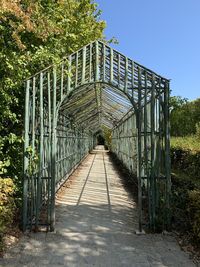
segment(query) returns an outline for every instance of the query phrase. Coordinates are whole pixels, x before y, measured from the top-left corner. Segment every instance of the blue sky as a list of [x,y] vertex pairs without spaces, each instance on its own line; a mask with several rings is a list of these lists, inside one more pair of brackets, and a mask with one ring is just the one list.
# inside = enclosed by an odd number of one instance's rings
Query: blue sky
[[96,0],[100,8],[103,12],[101,17],[107,22],[107,27],[105,31],[105,36],[109,39],[114,36],[118,39],[120,44],[112,46],[135,61],[151,69],[165,77],[171,79],[171,83],[172,95],[179,95],[192,100],[200,97],[200,0]]

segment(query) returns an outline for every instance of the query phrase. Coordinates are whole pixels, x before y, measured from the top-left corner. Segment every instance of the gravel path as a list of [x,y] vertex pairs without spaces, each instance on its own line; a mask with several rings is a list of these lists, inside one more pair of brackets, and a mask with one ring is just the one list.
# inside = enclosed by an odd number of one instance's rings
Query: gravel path
[[189,258],[188,255],[181,250],[172,236],[165,236],[156,234],[152,235],[148,234],[139,236],[134,233],[137,228],[137,212],[136,205],[124,189],[119,174],[115,169],[108,155],[100,145],[83,162],[70,179],[70,185],[64,187],[57,197],[56,218],[56,231],[53,233],[39,233],[26,235],[22,237],[17,245],[16,245],[7,252],[4,259],[0,259],[0,266],[18,267],[25,266],[29,267],[34,266],[40,267],[47,266],[55,267],[60,266],[71,266],[83,267],[88,266],[111,267],[121,267],[125,266],[130,267],[173,267],[190,267],[195,266]]

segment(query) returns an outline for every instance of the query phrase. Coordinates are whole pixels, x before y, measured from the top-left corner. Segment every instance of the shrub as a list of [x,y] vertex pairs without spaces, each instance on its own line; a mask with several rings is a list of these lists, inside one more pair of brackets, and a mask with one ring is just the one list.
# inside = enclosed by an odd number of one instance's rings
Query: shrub
[[200,143],[197,135],[198,131],[197,130],[196,136],[182,137],[171,138],[171,160],[173,173],[172,178],[172,204],[173,222],[175,226],[179,231],[183,232],[188,233],[192,239],[198,243],[200,240]]
[[15,187],[12,179],[8,178],[0,178],[0,251],[2,248],[3,235],[4,235],[6,231],[8,226],[12,224],[15,212],[15,203],[14,199]]
[[189,196],[188,194],[190,190],[194,190],[195,186],[195,184],[186,176],[185,176],[181,173],[175,172],[177,173],[172,173],[172,199],[171,197],[172,204],[171,206],[172,210],[172,220],[173,228],[175,228],[180,232],[184,232],[191,231],[191,227],[188,213],[189,213],[188,208],[188,200]]
[[196,133],[195,134],[198,139],[200,139],[200,122],[199,122],[197,123],[196,124]]
[[192,175],[196,179],[200,178],[200,143],[196,136],[192,136],[190,137],[182,137],[172,138],[171,141],[171,158],[172,168],[181,170],[185,173],[192,177]]
[[190,217],[190,223],[192,227],[193,232],[195,236],[196,241],[200,241],[200,190],[196,189],[198,190],[193,190],[189,192],[189,196],[188,209]]

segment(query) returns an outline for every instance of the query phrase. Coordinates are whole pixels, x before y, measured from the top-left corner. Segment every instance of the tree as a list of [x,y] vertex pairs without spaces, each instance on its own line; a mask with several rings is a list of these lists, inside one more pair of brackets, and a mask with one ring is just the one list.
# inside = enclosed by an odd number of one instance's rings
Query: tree
[[200,121],[200,99],[195,100],[190,102],[186,99],[179,96],[174,96],[170,98],[170,103],[171,111],[170,115],[171,129],[171,135],[174,136],[183,136],[195,134],[196,130],[196,126]]
[[0,0],[0,78],[0,172],[0,176],[4,177],[8,176],[13,178],[19,185],[21,181],[22,155],[22,141],[23,117],[24,95],[23,80],[37,71],[51,64],[60,61],[62,57],[67,55],[78,49],[91,41],[104,38],[103,31],[105,27],[105,22],[100,20],[100,11],[92,0],[60,0],[56,1],[50,0],[40,0],[36,1],[28,0]]

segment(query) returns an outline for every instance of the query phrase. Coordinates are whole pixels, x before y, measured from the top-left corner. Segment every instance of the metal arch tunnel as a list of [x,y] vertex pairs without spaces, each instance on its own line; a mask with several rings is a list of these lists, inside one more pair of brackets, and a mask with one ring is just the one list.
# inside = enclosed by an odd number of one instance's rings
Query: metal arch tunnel
[[161,220],[163,227],[168,227],[170,222],[170,185],[169,116],[169,80],[142,66],[113,49],[101,41],[94,41],[66,58],[58,66],[51,66],[34,75],[26,81],[24,152],[23,208],[23,230],[30,229],[37,229],[41,225],[46,225],[52,232],[55,224],[55,194],[57,190],[89,152],[95,147],[97,140],[97,134],[105,134],[105,130],[112,131],[110,149],[123,163],[133,175],[137,177],[138,193],[139,231],[142,231],[144,215],[143,208],[145,202],[148,212],[148,224],[151,229],[155,229],[157,223]]

